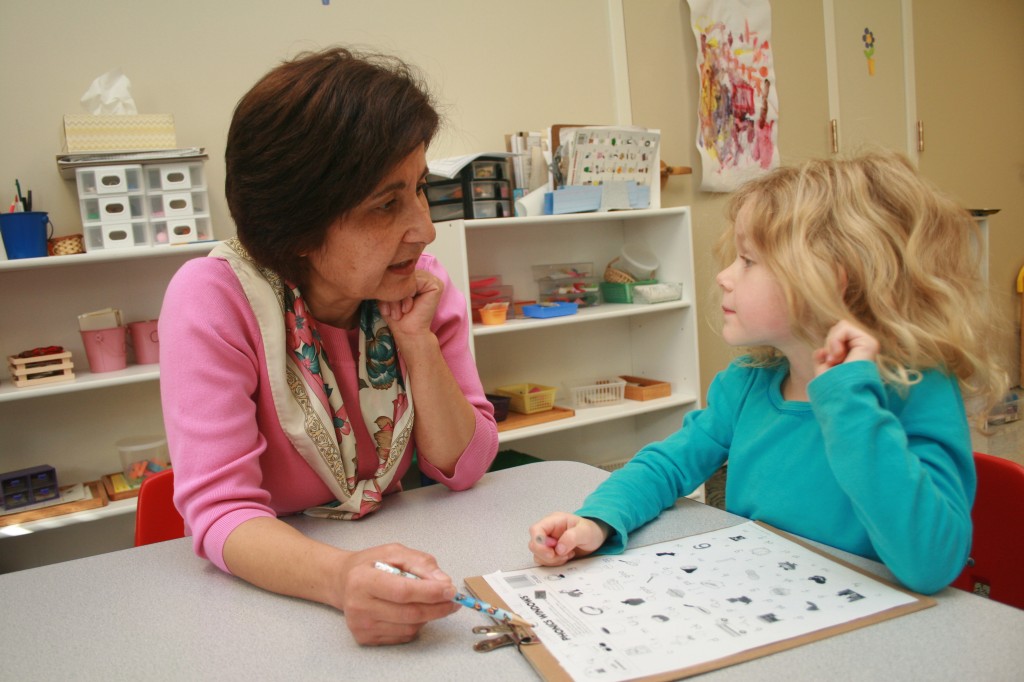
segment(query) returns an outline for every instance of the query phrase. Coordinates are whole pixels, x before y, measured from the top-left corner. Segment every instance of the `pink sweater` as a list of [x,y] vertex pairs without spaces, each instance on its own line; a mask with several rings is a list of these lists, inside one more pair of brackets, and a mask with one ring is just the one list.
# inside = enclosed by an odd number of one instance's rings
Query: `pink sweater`
[[[185,263],[168,285],[159,320],[162,405],[166,432],[175,474],[174,504],[182,513],[196,552],[227,572],[222,549],[227,536],[240,524],[255,517],[288,515],[331,501],[334,497],[283,433],[269,389],[264,349],[259,328],[240,283],[228,263],[220,258],[198,258]],[[453,376],[476,411],[476,430],[450,478],[420,458],[419,465],[424,474],[454,490],[470,488],[488,469],[496,453],[498,441],[492,406],[486,399],[468,344],[469,326],[464,299],[435,258],[423,254],[418,266],[438,276],[446,286],[432,325]],[[376,465],[374,445],[363,424],[356,393],[356,369],[350,334],[346,330],[319,324],[319,329],[357,435],[360,477]],[[400,490],[399,479],[409,467],[415,443],[409,444],[389,493]]]

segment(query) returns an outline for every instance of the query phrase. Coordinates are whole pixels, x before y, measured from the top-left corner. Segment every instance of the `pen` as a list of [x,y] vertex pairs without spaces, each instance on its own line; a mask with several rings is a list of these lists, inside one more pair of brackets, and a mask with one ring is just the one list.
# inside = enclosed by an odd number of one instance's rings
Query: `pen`
[[[532,626],[532,624],[513,613],[489,604],[464,593],[458,592],[451,600],[463,606],[492,616],[500,620],[521,626]],[[374,563],[376,569],[407,578],[419,580],[418,576],[380,561]]]

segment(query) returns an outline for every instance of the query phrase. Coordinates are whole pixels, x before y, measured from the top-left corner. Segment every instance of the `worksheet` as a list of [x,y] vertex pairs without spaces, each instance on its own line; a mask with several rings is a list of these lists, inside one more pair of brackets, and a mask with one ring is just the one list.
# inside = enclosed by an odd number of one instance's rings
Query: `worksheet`
[[753,521],[738,526],[631,550],[619,555],[590,557],[555,568],[541,567],[490,574],[482,577],[511,610],[534,624],[533,631],[573,680],[621,681],[688,668],[886,612],[922,600],[918,595],[898,589],[835,561]]

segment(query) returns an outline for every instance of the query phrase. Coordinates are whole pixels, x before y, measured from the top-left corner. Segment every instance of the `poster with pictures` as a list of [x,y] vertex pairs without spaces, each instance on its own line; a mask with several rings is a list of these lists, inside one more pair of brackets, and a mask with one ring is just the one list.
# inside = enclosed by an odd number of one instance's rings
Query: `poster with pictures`
[[692,30],[696,38],[699,85],[696,144],[702,160],[702,190],[722,192],[732,191],[744,182],[779,165],[778,134],[778,100],[771,37],[771,8],[768,0],[688,0]]
[[512,611],[534,624],[533,632],[571,679],[618,682],[667,673],[690,674],[727,664],[730,658],[756,649],[766,654],[773,646],[787,641],[789,647],[809,635],[829,636],[828,629],[875,617],[880,619],[931,605],[930,600],[887,584],[754,522],[627,551],[621,555],[592,556],[557,567],[540,567],[486,574],[482,579]]

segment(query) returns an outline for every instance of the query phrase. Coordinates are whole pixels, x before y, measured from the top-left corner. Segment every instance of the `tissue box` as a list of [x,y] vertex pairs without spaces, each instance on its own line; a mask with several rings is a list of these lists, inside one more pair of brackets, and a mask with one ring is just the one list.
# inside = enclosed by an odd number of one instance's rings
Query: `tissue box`
[[64,119],[64,132],[67,153],[173,149],[177,146],[173,115],[167,114],[107,115],[65,114]]

